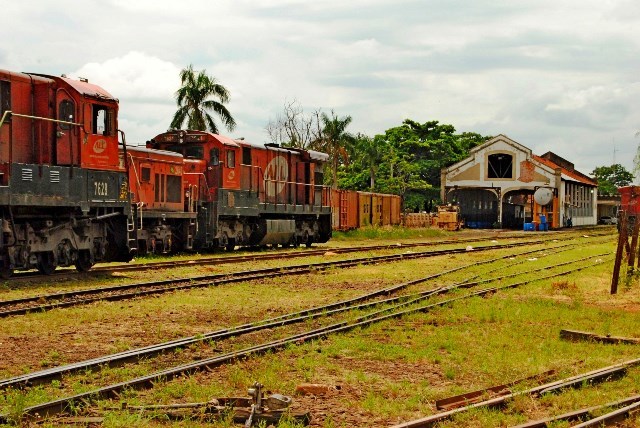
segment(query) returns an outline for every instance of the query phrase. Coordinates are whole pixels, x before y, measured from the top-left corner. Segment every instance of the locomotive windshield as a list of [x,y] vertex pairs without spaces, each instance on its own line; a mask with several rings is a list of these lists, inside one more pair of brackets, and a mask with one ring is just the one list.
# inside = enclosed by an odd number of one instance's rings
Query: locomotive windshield
[[163,149],[166,150],[181,154],[186,158],[197,159],[204,159],[204,147],[197,145],[183,146],[185,145],[172,145],[167,147]]

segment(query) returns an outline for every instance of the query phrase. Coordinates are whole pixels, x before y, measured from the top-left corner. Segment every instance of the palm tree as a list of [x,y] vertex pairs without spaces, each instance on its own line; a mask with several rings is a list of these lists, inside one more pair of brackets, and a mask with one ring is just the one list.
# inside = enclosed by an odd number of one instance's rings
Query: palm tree
[[175,93],[178,108],[171,122],[171,129],[181,129],[186,119],[188,129],[204,131],[208,130],[213,133],[218,133],[218,126],[208,111],[217,113],[228,130],[232,131],[236,125],[235,121],[223,103],[229,102],[229,93],[227,89],[217,82],[215,78],[206,74],[206,69],[195,73],[192,63],[180,72],[180,76],[182,85]]
[[337,172],[340,159],[344,161],[348,161],[348,155],[347,146],[352,143],[353,139],[352,135],[346,132],[346,128],[352,121],[352,116],[345,116],[339,119],[332,109],[331,114],[331,119],[324,111],[321,116],[321,120],[323,125],[322,149],[328,153],[330,157],[332,168],[332,187],[337,189]]
[[383,148],[386,142],[383,135],[378,135],[372,139],[364,134],[357,140],[359,145],[358,148],[362,157],[364,166],[369,170],[370,184],[370,190],[374,192],[376,175],[383,156]]

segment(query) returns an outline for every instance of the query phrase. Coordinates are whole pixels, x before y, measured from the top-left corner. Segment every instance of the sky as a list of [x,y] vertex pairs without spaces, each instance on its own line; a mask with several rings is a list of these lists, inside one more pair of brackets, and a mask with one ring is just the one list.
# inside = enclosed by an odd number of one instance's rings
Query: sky
[[234,131],[220,133],[257,142],[270,141],[264,127],[281,113],[285,104],[296,100],[308,112],[318,109],[353,118],[347,131],[375,136],[409,118],[422,123],[433,120],[453,125],[458,132],[475,132],[485,135],[504,134],[540,155],[550,150],[575,164],[578,170],[588,175],[595,167],[620,163],[631,171],[640,140],[636,134],[640,129],[640,3],[636,0],[465,0],[306,0],[83,0],[26,0],[3,3],[0,15],[3,42],[0,46],[0,69],[87,78],[120,100],[119,127],[126,132],[128,144],[140,144],[167,130],[176,107],[174,95],[180,84],[179,71],[192,63],[196,70],[204,69],[231,92],[228,108],[238,124]]

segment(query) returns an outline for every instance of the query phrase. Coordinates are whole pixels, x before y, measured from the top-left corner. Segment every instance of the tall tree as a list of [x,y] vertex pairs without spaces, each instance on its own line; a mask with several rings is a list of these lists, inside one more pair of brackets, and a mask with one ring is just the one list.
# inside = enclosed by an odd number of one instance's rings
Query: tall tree
[[337,188],[338,181],[337,178],[338,168],[341,162],[348,162],[348,148],[352,143],[354,139],[352,135],[347,132],[346,129],[352,121],[352,116],[337,117],[332,109],[330,118],[326,113],[322,113],[320,118],[323,126],[322,131],[322,135],[321,150],[325,151],[329,155],[332,169],[332,187]]
[[175,93],[178,108],[171,122],[171,128],[180,130],[186,120],[188,129],[204,131],[208,130],[213,133],[219,133],[218,126],[209,111],[213,111],[219,116],[226,128],[230,131],[234,130],[236,125],[235,120],[223,104],[229,102],[229,91],[213,77],[206,74],[206,70],[195,72],[192,63],[180,72],[181,86]]
[[272,142],[287,147],[292,147],[306,149],[315,149],[318,144],[321,140],[322,132],[320,117],[321,109],[316,109],[310,114],[306,114],[301,104],[296,100],[289,102],[285,101],[283,112],[277,116],[275,120],[270,120],[268,124],[265,128]]
[[598,183],[598,191],[599,195],[608,196],[617,195],[617,188],[628,185],[633,181],[634,177],[632,173],[627,170],[620,164],[612,164],[614,165],[597,167],[592,171],[591,175],[595,177]]

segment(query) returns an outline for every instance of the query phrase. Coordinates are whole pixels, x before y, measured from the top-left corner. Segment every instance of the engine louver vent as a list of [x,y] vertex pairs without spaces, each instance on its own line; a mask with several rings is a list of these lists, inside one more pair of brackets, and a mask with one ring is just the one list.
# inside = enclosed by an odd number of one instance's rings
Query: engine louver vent
[[31,169],[22,169],[22,180],[25,181],[33,181],[33,170]]

